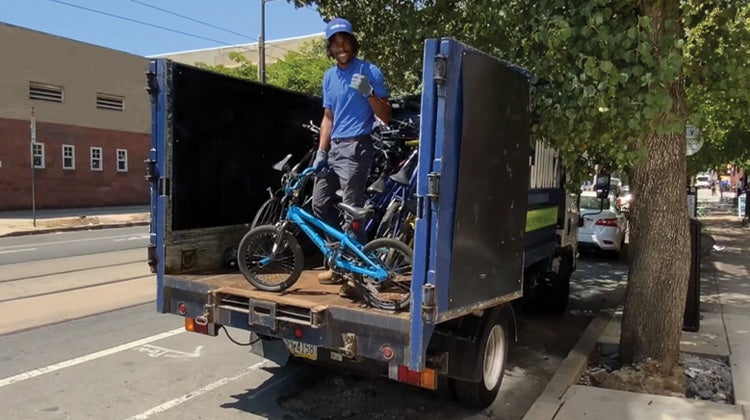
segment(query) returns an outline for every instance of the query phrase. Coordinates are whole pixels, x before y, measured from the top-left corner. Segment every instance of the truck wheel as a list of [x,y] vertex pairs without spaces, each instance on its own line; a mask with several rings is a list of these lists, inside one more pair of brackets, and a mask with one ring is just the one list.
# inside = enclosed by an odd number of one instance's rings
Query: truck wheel
[[533,289],[523,290],[526,295],[524,299],[527,307],[534,312],[549,313],[554,314],[564,312],[568,305],[570,289],[570,282],[572,271],[572,264],[571,257],[567,255],[559,255],[553,263],[552,269],[550,274],[546,274],[538,270],[533,271],[527,275],[540,276]]
[[565,311],[568,305],[570,290],[570,283],[572,271],[572,264],[569,256],[561,256],[557,275],[552,279],[542,294],[542,299],[547,312],[552,313],[561,313]]
[[470,407],[483,409],[493,403],[497,396],[504,374],[509,344],[509,331],[507,317],[501,315],[493,322],[488,323],[480,341],[476,342],[480,347],[477,355],[483,358],[482,367],[482,379],[478,382],[469,382],[456,379],[452,380],[454,395],[459,402]]

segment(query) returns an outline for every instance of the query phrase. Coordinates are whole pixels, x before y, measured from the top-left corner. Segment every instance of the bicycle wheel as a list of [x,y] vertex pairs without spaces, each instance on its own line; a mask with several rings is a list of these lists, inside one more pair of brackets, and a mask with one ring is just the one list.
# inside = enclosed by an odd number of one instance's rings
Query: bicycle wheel
[[[257,289],[276,292],[284,290],[292,286],[302,274],[304,258],[303,252],[296,238],[287,231],[279,232],[275,226],[269,225],[264,225],[251,230],[241,239],[238,251],[238,266],[245,279]],[[280,248],[274,257],[262,264],[263,260],[272,256],[274,247],[279,234],[283,235],[280,242]]]
[[395,199],[390,202],[377,228],[375,235],[376,238],[394,237],[393,227],[396,222],[396,218],[398,217],[398,212],[401,206],[402,202]]
[[393,311],[405,310],[409,307],[411,298],[411,287],[413,252],[407,245],[397,240],[388,238],[378,238],[365,245],[363,251],[370,259],[377,263],[388,272],[388,278],[384,283],[378,284],[364,279],[363,296],[366,302],[372,306],[381,309]]
[[255,215],[250,227],[251,230],[259,226],[273,224],[281,219],[284,215],[285,207],[282,203],[280,197],[272,197],[265,201],[258,210]]

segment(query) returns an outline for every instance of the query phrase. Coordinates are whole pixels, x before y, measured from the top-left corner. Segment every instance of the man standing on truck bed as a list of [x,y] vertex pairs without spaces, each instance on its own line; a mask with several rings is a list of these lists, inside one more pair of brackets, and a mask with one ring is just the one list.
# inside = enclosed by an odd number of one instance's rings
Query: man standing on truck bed
[[[375,65],[367,61],[358,59],[359,44],[353,33],[351,22],[342,18],[335,18],[328,23],[325,30],[329,55],[337,63],[325,73],[323,80],[323,101],[324,113],[321,123],[319,148],[313,166],[317,172],[327,167],[328,171],[321,171],[315,185],[313,195],[313,209],[315,214],[332,227],[340,226],[339,213],[335,207],[337,190],[342,189],[344,203],[360,207],[364,205],[367,180],[374,153],[371,135],[377,117],[387,125],[391,120],[391,108],[387,99],[388,93],[381,70]],[[334,284],[340,282],[329,269],[318,276],[321,284]],[[361,227],[354,232],[359,243],[364,244],[367,240],[365,231]],[[341,296],[352,296],[352,286],[344,284],[341,292]]]

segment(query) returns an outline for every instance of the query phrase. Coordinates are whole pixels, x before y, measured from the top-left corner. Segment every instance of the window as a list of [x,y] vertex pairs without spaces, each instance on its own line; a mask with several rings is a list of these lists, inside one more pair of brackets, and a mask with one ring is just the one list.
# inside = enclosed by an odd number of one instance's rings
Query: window
[[39,169],[45,168],[44,143],[32,143],[33,167]]
[[63,92],[63,88],[60,86],[35,82],[29,82],[29,99],[53,102],[62,103],[64,98]]
[[102,93],[97,93],[96,102],[96,106],[98,109],[102,109],[118,111],[124,111],[124,97],[120,96]]
[[120,172],[127,172],[128,170],[128,161],[127,150],[125,149],[118,149],[116,150],[117,156],[117,171]]
[[62,168],[64,169],[71,170],[75,169],[75,146],[71,145],[62,145],[62,161],[63,163]]
[[90,151],[91,157],[91,171],[102,171],[102,147],[91,147]]

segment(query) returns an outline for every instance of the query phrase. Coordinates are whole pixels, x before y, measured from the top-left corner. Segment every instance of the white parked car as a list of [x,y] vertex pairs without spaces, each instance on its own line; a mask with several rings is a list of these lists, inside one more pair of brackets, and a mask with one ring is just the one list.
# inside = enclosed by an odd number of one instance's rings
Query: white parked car
[[617,210],[610,199],[599,199],[594,192],[582,192],[580,198],[580,216],[583,220],[583,224],[578,231],[578,249],[583,250],[599,250],[608,251],[618,254],[624,244],[627,224],[624,214]]
[[697,177],[696,175],[696,180],[695,184],[696,188],[710,188],[711,182],[709,176],[705,175],[698,175]]

